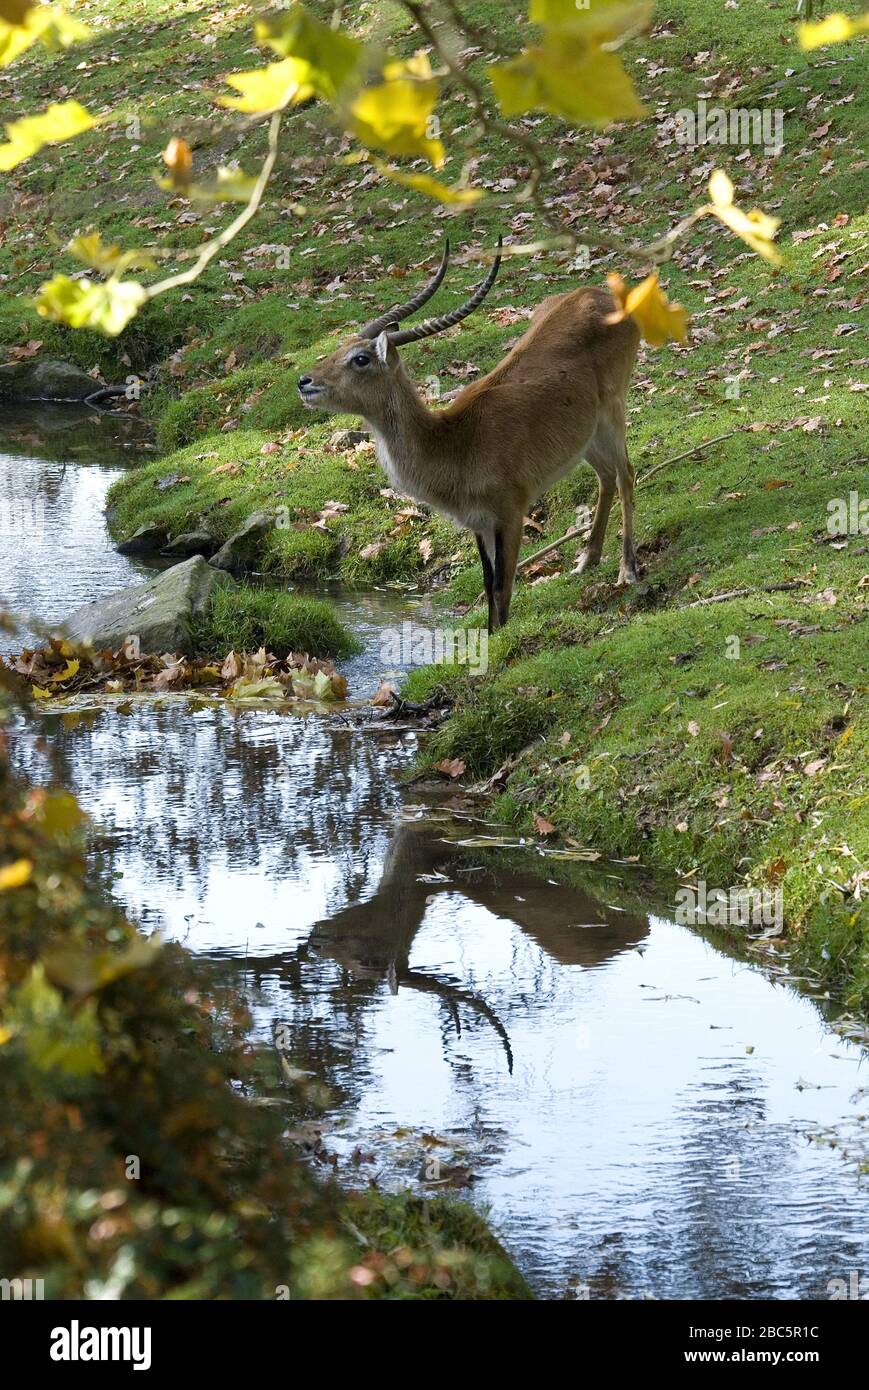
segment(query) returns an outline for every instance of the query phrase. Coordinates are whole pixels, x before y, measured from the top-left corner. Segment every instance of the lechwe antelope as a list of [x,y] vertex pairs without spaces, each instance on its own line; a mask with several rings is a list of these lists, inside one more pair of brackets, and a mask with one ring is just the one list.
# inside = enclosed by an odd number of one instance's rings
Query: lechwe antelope
[[374,432],[379,460],[396,490],[441,512],[475,533],[481,559],[491,632],[507,622],[526,509],[584,457],[598,474],[599,494],[589,538],[578,568],[581,572],[599,562],[612,503],[618,487],[622,514],[621,584],[637,581],[632,531],[634,478],[625,443],[625,398],[640,336],[632,318],[608,322],[616,307],[608,290],[587,287],[549,298],[539,306],[528,330],[494,371],[462,390],[447,408],[429,411],[403,367],[397,348],[430,337],[460,322],[482,303],[495,281],[500,263],[500,251],[483,282],[459,309],[400,332],[397,326],[430,299],[445,277],[449,253],[447,242],[438,272],[418,295],[367,324],[298,380],[299,390],[306,407],[362,416]]

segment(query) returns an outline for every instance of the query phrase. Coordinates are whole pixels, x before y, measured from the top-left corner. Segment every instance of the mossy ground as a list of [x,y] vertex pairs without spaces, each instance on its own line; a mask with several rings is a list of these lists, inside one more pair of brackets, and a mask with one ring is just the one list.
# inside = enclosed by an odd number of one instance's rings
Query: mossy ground
[[[634,593],[616,591],[616,521],[599,572],[571,577],[574,549],[564,550],[561,576],[519,588],[511,627],[492,644],[490,675],[475,684],[446,672],[459,705],[437,744],[480,774],[521,753],[500,811],[521,824],[536,810],[582,841],[724,886],[746,878],[778,884],[802,959],[852,1003],[868,1003],[869,946],[860,894],[869,854],[866,711],[868,539],[858,528],[836,541],[827,530],[829,505],[855,492],[865,502],[865,352],[857,328],[867,260],[865,40],[806,55],[795,46],[793,6],[746,0],[728,10],[712,0],[671,0],[652,34],[627,49],[627,62],[651,111],[646,120],[595,136],[542,120],[532,128],[561,161],[549,191],[570,220],[651,237],[703,199],[712,167],[728,169],[743,207],[759,205],[782,219],[783,270],[773,273],[740,243],[705,226],[664,271],[669,294],[693,312],[692,342],[641,355],[630,403],[630,447],[639,471],[730,430],[732,438],[655,475],[636,500],[643,582]],[[203,515],[221,540],[253,509],[286,507],[289,522],[269,539],[263,565],[270,572],[378,580],[451,573],[451,600],[471,602],[480,585],[472,544],[439,519],[405,516],[370,455],[327,451],[336,424],[301,412],[294,379],[354,321],[401,296],[406,269],[436,255],[445,228],[456,244],[491,245],[499,229],[529,240],[540,232],[531,210],[506,205],[497,183],[525,176],[511,149],[486,140],[475,174],[490,196],[472,211],[445,217],[365,169],[336,161],[345,147],[317,108],[291,116],[272,201],[245,236],[187,294],[154,305],[114,344],[50,327],[10,298],[0,312],[0,342],[42,337],[46,347],[111,373],[161,362],[160,389],[149,405],[168,456],[127,477],[113,493],[115,534],[152,520],[185,530]],[[95,8],[105,29],[79,72],[80,53],[20,65],[11,102],[16,115],[45,102],[61,79],[94,107],[114,100],[119,62],[124,64],[129,109],[143,120],[138,141],[117,126],[30,161],[11,180],[16,199],[0,267],[24,294],[67,261],[43,236],[49,222],[60,240],[92,222],[126,245],[159,233],[178,249],[201,242],[224,214],[167,205],[150,178],[169,134],[187,134],[200,167],[229,151],[253,168],[263,136],[228,118],[197,124],[226,71],[251,65],[250,14],[214,17],[206,4],[143,4],[135,16],[109,0]],[[407,352],[409,367],[447,390],[491,366],[523,326],[522,313],[549,294],[624,266],[605,256],[582,273],[550,257],[506,264],[487,306],[458,330]],[[675,143],[665,120],[703,95],[728,108],[782,110],[785,148],[776,157],[757,147],[688,149]],[[547,495],[526,551],[559,535],[595,493],[592,474],[581,471]],[[468,17],[515,49],[525,37],[515,6],[468,0]],[[353,10],[359,30],[411,43],[401,8],[378,3]],[[442,106],[450,178],[462,162],[449,133],[469,124],[461,93]],[[480,272],[460,257],[438,304],[454,305]],[[751,588],[751,597],[687,608],[736,588]],[[174,472],[187,479],[161,493],[155,481]],[[415,676],[417,694],[445,673]],[[589,767],[589,786],[577,785],[576,766]],[[795,582],[798,589],[768,593],[763,586]]]

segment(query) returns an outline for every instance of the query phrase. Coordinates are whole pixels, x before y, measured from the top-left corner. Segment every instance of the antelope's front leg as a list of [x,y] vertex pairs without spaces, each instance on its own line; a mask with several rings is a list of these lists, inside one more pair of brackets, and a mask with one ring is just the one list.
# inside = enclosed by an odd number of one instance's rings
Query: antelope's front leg
[[480,533],[475,533],[475,537],[481,562],[485,592],[488,606],[488,631],[490,635],[494,630],[496,615],[494,596],[494,568],[486,544],[485,538]]
[[517,514],[496,527],[494,537],[494,580],[493,589],[496,623],[493,628],[490,618],[490,632],[505,625],[508,621],[513,588],[523,529],[524,507],[519,509]]

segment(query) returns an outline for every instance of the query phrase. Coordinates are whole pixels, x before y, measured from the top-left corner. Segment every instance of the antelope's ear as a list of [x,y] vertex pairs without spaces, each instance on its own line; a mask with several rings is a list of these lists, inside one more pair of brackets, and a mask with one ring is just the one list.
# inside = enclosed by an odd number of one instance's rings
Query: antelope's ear
[[375,349],[378,359],[384,364],[387,362],[389,350],[389,340],[387,332],[384,330],[378,336],[375,343]]

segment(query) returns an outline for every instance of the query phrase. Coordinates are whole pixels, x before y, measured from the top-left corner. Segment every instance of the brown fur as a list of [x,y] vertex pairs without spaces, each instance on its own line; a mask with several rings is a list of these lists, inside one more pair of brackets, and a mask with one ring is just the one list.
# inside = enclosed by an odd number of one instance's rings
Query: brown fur
[[[539,307],[527,332],[494,370],[462,391],[446,409],[432,411],[424,404],[386,333],[376,343],[356,336],[315,366],[299,386],[311,407],[363,416],[375,434],[379,458],[396,489],[470,527],[477,537],[489,606],[490,632],[507,621],[525,514],[530,504],[585,457],[599,476],[599,498],[581,569],[598,564],[616,488],[622,507],[623,539],[620,583],[637,579],[632,531],[634,474],[625,444],[625,399],[640,336],[632,319],[606,324],[615,304],[606,290],[586,287],[547,300]],[[370,356],[370,365],[360,368],[351,360],[360,353]]]

